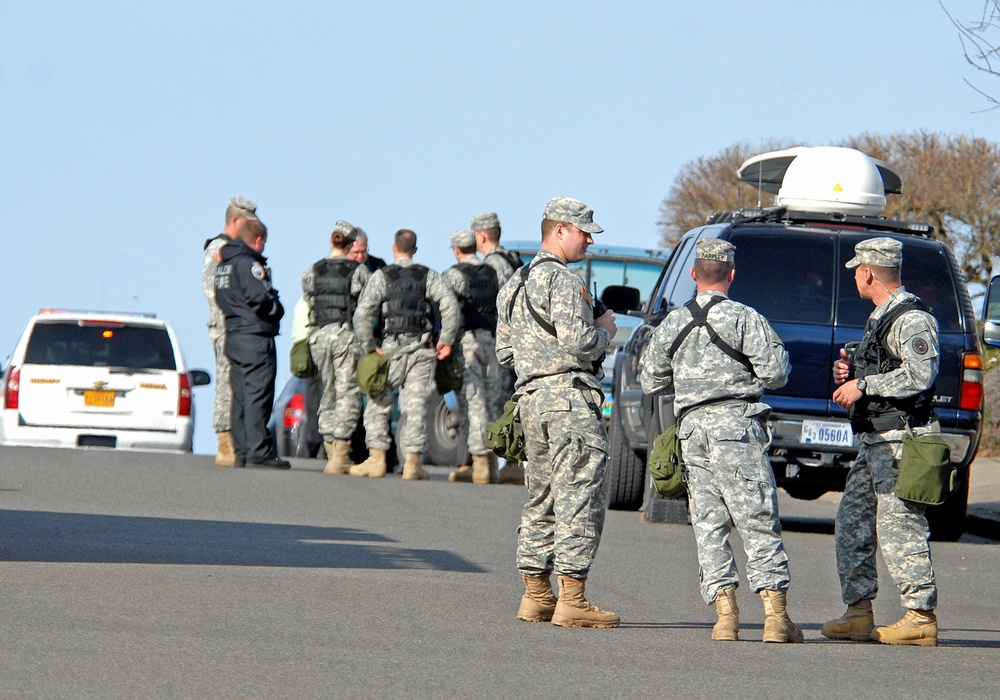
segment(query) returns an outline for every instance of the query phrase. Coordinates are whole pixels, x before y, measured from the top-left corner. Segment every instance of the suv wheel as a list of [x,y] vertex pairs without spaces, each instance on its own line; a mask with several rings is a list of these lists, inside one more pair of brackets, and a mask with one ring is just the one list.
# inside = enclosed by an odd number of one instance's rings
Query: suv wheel
[[[459,423],[458,413],[449,408],[444,397],[435,392],[430,397],[426,415],[426,441],[423,461],[425,465],[454,466],[467,464],[469,460],[466,436]],[[396,434],[398,461],[402,464],[405,460],[398,438],[402,431],[407,418],[401,414],[398,422]]]
[[642,504],[646,470],[644,460],[639,458],[626,440],[622,426],[620,415],[615,405],[610,416],[609,436],[610,450],[608,470],[609,509],[636,510]]

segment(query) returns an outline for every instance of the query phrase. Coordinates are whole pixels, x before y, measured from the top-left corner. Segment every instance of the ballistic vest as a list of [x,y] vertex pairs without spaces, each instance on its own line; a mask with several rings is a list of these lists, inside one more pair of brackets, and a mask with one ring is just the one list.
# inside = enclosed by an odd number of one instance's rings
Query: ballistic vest
[[381,312],[383,334],[388,335],[418,335],[432,329],[433,320],[431,306],[426,297],[426,284],[429,268],[418,264],[414,264],[405,267],[398,265],[390,265],[382,270],[388,281],[386,300],[383,302]]
[[313,282],[310,297],[310,321],[313,326],[322,327],[331,323],[351,322],[357,299],[351,293],[352,276],[359,263],[345,259],[327,259],[316,262],[313,266]]
[[495,270],[485,265],[457,264],[456,269],[464,276],[468,296],[458,296],[463,318],[463,330],[485,329],[495,333],[497,322],[496,302],[499,291],[499,285]]
[[[913,427],[925,425],[936,418],[933,407],[935,389],[935,385],[914,395],[902,398],[862,396],[849,410],[853,430],[857,433],[880,432],[902,428],[907,424]],[[913,298],[901,303],[873,324],[870,320],[863,337],[854,354],[854,377],[859,378],[877,374],[883,374],[899,368],[902,364],[900,359],[892,355],[886,343],[893,322],[908,311],[917,310],[929,312],[929,308],[919,299]]]

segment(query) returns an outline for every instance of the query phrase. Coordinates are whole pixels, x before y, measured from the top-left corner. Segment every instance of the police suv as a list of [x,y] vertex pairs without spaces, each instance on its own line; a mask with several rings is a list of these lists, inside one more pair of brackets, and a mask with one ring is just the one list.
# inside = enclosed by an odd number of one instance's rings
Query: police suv
[[726,239],[736,246],[736,274],[729,296],[756,309],[767,318],[788,349],[792,370],[787,385],[762,397],[772,408],[769,423],[772,439],[769,455],[778,484],[794,497],[813,500],[828,491],[841,491],[858,446],[845,411],[833,402],[832,364],[847,343],[860,340],[873,304],[859,297],[851,270],[844,268],[859,240],[886,235],[903,243],[902,281],[907,290],[919,296],[931,309],[940,329],[940,364],[933,404],[959,474],[956,490],[943,505],[927,510],[934,538],[954,540],[962,535],[968,499],[969,469],[979,444],[983,404],[982,359],[971,298],[954,254],[929,225],[881,218],[886,193],[900,193],[901,176],[889,165],[850,148],[798,148],[764,154],[746,161],[738,172],[740,179],[776,195],[777,207],[720,214],[684,235],[677,245],[651,299],[643,309],[643,322],[615,355],[614,408],[609,425],[611,452],[609,471],[610,506],[614,508],[644,508],[650,520],[664,504],[650,487],[645,472],[646,453],[653,438],[673,422],[671,397],[644,397],[639,384],[639,361],[654,328],[672,310],[694,297],[696,286],[690,274],[696,240],[707,237]]

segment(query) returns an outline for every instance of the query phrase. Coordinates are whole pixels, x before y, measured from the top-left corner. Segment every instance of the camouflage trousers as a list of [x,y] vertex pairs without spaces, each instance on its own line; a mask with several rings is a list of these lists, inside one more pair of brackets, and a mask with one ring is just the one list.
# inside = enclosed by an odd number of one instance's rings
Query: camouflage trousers
[[319,374],[322,392],[318,410],[318,429],[325,442],[348,440],[356,429],[361,414],[362,398],[357,383],[357,363],[362,353],[360,345],[352,329],[346,324],[332,323],[323,327],[311,329],[309,343],[312,357]]
[[215,357],[216,365],[215,388],[213,414],[213,428],[216,433],[231,431],[231,415],[232,393],[230,382],[230,361],[225,353],[225,330],[210,327],[209,332]]
[[[902,430],[863,435],[858,456],[851,468],[837,514],[835,532],[836,559],[843,600],[846,604],[875,598],[878,591],[876,550],[880,545],[883,559],[897,587],[904,608],[926,610],[937,608],[937,591],[929,544],[929,530],[924,507],[897,499],[895,492],[898,470],[897,461],[902,455]],[[929,426],[926,430],[916,429],[917,433],[928,432]]]
[[490,451],[485,444],[486,423],[494,418],[495,398],[498,392],[496,383],[499,378],[497,371],[490,371],[491,364],[497,364],[495,353],[495,339],[489,331],[483,329],[464,332],[453,351],[459,352],[463,365],[463,385],[457,393],[459,412],[459,419],[468,436],[467,442],[469,453],[473,455],[487,455]]
[[751,403],[700,408],[684,417],[680,429],[682,455],[686,470],[692,524],[695,535],[699,563],[700,591],[705,602],[711,605],[720,589],[739,585],[739,577],[730,543],[730,533],[734,525],[741,538],[747,558],[747,578],[754,591],[787,588],[790,580],[788,562],[781,535],[774,476],[766,453],[770,440],[760,416],[768,409],[763,404]]
[[551,572],[585,579],[591,567],[601,539],[607,506],[606,476],[608,453],[607,433],[600,411],[601,393],[586,387],[569,388],[543,388],[522,396],[519,401],[519,411],[525,436],[525,481],[529,499],[523,508],[518,539],[517,566],[522,575],[539,575]]
[[389,337],[382,344],[383,350],[390,356],[389,379],[386,390],[379,394],[370,396],[365,406],[363,419],[366,432],[366,443],[369,449],[389,450],[391,442],[390,423],[393,400],[393,389],[399,388],[400,425],[397,436],[398,444],[404,453],[424,453],[426,445],[426,422],[430,398],[437,396],[434,375],[437,360],[435,349],[420,345],[414,349],[415,337],[404,337],[400,339]]

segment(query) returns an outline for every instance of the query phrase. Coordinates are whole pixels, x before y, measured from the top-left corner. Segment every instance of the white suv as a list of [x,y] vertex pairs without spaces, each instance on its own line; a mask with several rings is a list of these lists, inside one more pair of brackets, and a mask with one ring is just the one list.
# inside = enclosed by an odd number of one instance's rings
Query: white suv
[[168,323],[148,315],[94,312],[44,310],[29,320],[3,375],[0,445],[71,447],[94,447],[191,453],[193,436],[193,407],[192,386],[210,383],[207,372],[186,369],[177,339]]

